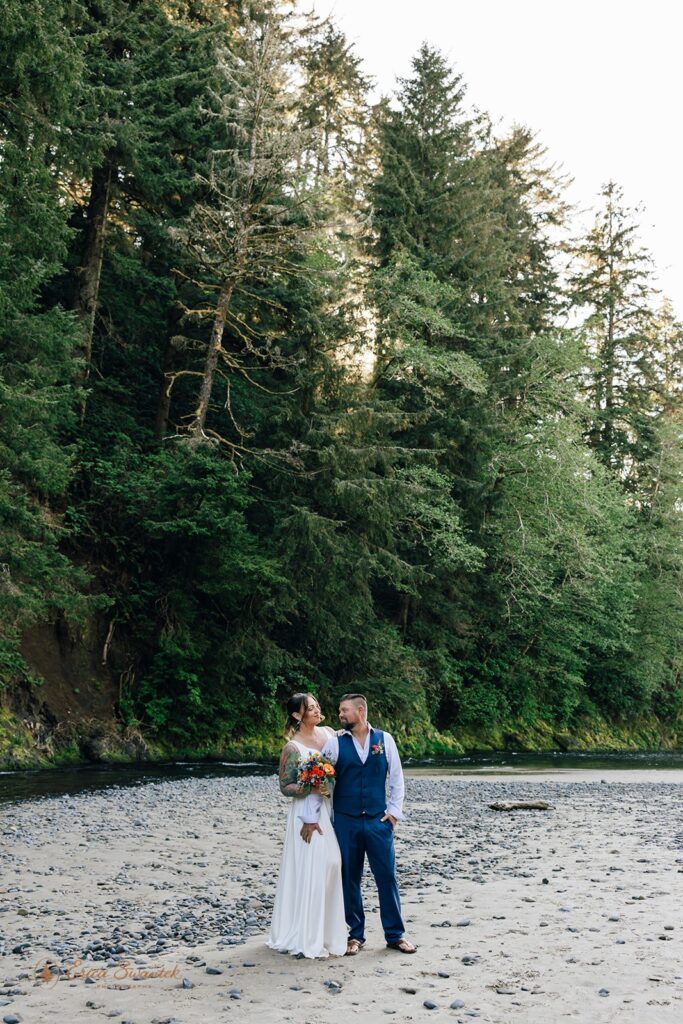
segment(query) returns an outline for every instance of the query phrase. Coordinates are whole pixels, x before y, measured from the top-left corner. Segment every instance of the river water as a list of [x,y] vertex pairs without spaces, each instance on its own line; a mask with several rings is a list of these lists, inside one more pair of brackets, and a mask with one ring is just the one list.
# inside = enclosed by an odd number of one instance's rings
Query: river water
[[[492,753],[455,758],[404,759],[406,776],[442,775],[490,778],[508,778],[523,777],[529,781],[594,781],[667,782],[683,784],[683,752],[585,753]],[[91,764],[55,769],[0,772],[0,805],[60,795],[69,795],[118,787],[142,786],[154,782],[186,779],[192,777],[206,778],[251,775],[273,775],[276,771],[276,762],[169,762],[156,764],[109,765]]]

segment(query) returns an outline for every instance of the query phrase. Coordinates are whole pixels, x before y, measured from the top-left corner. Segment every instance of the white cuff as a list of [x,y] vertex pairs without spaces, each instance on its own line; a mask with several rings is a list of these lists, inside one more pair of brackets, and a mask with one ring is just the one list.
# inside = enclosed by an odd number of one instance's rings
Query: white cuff
[[318,823],[322,801],[322,797],[317,793],[310,793],[301,802],[301,807],[296,817],[306,824],[313,824]]

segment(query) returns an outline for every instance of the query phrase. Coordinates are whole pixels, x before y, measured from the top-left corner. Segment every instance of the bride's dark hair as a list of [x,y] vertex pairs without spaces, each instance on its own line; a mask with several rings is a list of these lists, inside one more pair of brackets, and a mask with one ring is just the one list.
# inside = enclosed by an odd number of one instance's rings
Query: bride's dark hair
[[[301,723],[294,715],[297,713],[302,716],[305,714],[307,698],[314,696],[309,693],[296,693],[291,696],[287,702],[286,707],[287,718],[285,723],[284,732],[285,737],[288,741],[299,728]],[[320,716],[322,721],[324,716]]]
[[307,693],[296,693],[291,696],[287,702],[286,708],[287,718],[285,723],[284,732],[285,738],[288,739],[300,728],[300,721],[293,716],[297,713],[303,715],[305,712],[306,702],[308,695]]

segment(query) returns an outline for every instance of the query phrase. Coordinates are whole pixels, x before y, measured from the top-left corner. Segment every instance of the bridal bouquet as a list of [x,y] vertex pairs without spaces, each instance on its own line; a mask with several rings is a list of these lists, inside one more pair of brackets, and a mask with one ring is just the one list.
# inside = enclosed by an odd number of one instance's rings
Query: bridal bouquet
[[335,776],[335,770],[333,764],[319,752],[313,751],[300,763],[297,780],[300,786],[310,787],[310,791],[316,791],[324,794],[329,788],[327,784]]

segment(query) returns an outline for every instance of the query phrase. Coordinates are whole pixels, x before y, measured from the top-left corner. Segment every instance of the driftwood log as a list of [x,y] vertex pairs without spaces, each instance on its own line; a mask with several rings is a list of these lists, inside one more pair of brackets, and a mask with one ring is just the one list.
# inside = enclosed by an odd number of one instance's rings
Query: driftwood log
[[553,805],[545,801],[519,801],[501,802],[503,801],[490,804],[489,807],[494,810],[501,811],[526,810],[549,810],[553,808]]

